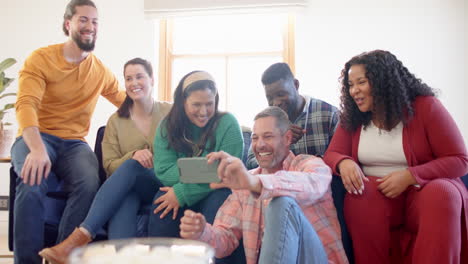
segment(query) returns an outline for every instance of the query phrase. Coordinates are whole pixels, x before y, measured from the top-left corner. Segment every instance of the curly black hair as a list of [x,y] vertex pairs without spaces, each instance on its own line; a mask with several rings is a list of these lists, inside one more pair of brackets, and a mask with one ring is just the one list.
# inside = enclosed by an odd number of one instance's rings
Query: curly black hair
[[[345,65],[340,77],[341,87],[340,105],[341,109],[340,121],[342,126],[349,131],[354,131],[361,125],[367,127],[374,116],[383,129],[389,131],[401,121],[405,124],[409,121],[414,114],[412,103],[417,96],[435,96],[435,90],[424,83],[408,70],[397,57],[388,51],[380,50],[373,50],[375,51],[366,52],[351,58]],[[366,76],[370,85],[373,98],[373,112],[361,112],[351,96],[349,90],[349,78],[348,73],[352,65],[363,65],[366,71]]]

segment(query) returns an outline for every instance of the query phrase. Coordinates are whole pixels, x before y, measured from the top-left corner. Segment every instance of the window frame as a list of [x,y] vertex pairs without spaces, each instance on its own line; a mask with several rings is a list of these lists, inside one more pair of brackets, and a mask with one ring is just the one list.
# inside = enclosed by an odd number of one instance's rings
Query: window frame
[[227,74],[229,61],[229,57],[256,56],[261,56],[282,55],[284,62],[288,63],[294,75],[295,73],[295,14],[287,14],[287,22],[282,30],[283,46],[283,50],[262,52],[237,52],[194,54],[173,54],[173,18],[164,18],[159,20],[159,57],[158,90],[157,100],[173,102],[172,85],[172,69],[174,60],[178,58],[224,57],[225,59],[226,80],[223,81],[226,83],[226,90],[229,90],[228,83],[229,74]]

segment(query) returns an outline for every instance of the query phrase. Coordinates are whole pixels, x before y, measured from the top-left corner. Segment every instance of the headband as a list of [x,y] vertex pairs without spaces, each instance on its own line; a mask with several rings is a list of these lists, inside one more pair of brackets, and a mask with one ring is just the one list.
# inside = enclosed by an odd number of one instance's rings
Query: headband
[[186,77],[183,83],[182,90],[184,90],[189,86],[195,82],[198,81],[205,80],[209,80],[215,82],[214,78],[207,72],[203,71],[198,71],[196,72],[195,72]]

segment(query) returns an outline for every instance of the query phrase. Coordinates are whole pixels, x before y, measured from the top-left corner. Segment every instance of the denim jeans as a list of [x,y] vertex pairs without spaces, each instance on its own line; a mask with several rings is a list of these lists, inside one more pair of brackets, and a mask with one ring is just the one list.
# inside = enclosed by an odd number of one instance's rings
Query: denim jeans
[[[227,197],[231,194],[231,190],[226,188],[222,189],[214,190],[203,199],[194,205],[180,208],[174,221],[172,218],[173,210],[161,220],[160,216],[164,209],[157,214],[152,213],[159,206],[153,204],[150,212],[148,230],[148,235],[151,237],[180,237],[180,227],[179,229],[180,222],[185,210],[189,209],[201,213],[205,216],[207,222],[212,224],[219,208],[224,202]],[[167,192],[158,191],[153,200],[155,200]]]
[[279,264],[288,263],[311,264],[317,264],[328,263],[327,255],[319,237],[295,200],[290,197],[276,197],[270,203],[266,211],[265,218],[265,228],[259,260],[259,264]]
[[[63,182],[63,190],[69,193],[65,208],[59,225],[57,242],[64,240],[83,220],[99,187],[98,164],[95,154],[87,144],[80,140],[66,140],[44,133],[40,133],[52,164],[52,170],[48,178],[43,180],[40,185],[31,186],[23,183],[21,177],[16,180],[16,194],[14,210],[14,256],[16,264],[22,263],[29,264],[42,263],[38,253],[44,247],[44,228],[45,208],[44,204],[51,180],[56,176]],[[20,176],[26,156],[30,152],[22,137],[18,137],[11,150],[12,162],[16,174]]]
[[137,229],[137,214],[141,206],[151,204],[153,197],[162,185],[156,177],[152,168],[148,169],[143,167],[138,161],[131,159],[126,161],[106,180],[97,193],[87,216],[81,226],[88,230],[93,238],[102,226],[109,221],[108,232],[109,239],[121,239],[125,238],[136,237]]

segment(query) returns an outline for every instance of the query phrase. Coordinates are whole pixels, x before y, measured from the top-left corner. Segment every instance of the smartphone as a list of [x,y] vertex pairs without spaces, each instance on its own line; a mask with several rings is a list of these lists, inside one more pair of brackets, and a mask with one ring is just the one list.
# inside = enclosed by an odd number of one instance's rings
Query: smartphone
[[219,162],[217,160],[211,164],[207,163],[207,157],[191,157],[189,158],[180,158],[176,161],[179,168],[180,182],[185,183],[219,183],[220,181],[217,174],[217,170]]

